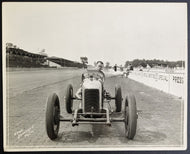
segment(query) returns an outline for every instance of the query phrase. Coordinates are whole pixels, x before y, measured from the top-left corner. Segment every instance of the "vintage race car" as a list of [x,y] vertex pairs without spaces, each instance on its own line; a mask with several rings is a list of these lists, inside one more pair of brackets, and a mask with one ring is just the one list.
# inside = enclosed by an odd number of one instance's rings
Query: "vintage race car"
[[[112,122],[124,122],[125,126],[125,134],[128,139],[133,139],[136,133],[137,121],[137,113],[135,96],[129,93],[125,99],[125,104],[123,118],[112,118],[111,115],[113,111],[110,104],[111,100],[115,100],[115,112],[121,112],[122,106],[122,100],[123,100],[122,96],[121,87],[117,85],[115,87],[115,95],[113,98],[104,88],[104,84],[105,76],[102,72],[94,70],[89,70],[82,75],[81,92],[81,97],[79,98],[73,95],[73,88],[71,84],[69,84],[66,91],[65,102],[66,109],[67,113],[72,114],[72,118],[65,118],[60,115],[60,104],[58,96],[54,93],[48,97],[47,101],[46,110],[46,129],[48,137],[52,140],[56,139],[58,137],[58,133],[60,124],[60,121],[69,122],[74,126],[81,124],[101,124],[111,126]],[[81,100],[77,109],[73,109],[73,100]]]

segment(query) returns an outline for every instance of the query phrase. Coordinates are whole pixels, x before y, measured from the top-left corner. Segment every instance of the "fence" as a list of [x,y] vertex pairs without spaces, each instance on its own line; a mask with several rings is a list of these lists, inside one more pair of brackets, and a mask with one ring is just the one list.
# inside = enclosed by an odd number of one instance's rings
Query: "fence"
[[184,80],[185,74],[183,73],[173,73],[155,72],[151,72],[137,71],[133,71],[129,74],[129,78],[130,78],[139,82],[144,83],[144,84],[158,89],[170,94],[180,97],[184,98],[185,91],[185,87]]

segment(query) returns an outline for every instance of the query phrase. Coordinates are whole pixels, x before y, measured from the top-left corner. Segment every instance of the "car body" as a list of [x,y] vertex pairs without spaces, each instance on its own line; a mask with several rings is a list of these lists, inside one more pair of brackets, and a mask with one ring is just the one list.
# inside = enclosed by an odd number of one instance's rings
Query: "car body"
[[105,78],[105,76],[102,72],[94,70],[88,70],[88,72],[83,74],[84,79],[83,79],[81,88],[82,92],[82,97],[81,106],[84,113],[91,112],[101,112],[103,108],[103,104],[104,90],[103,86]]
[[[73,87],[70,83],[67,87],[65,99],[66,112],[73,115],[73,117],[69,119],[64,118],[60,114],[60,110],[59,99],[56,93],[49,96],[47,103],[46,116],[46,129],[48,137],[53,140],[58,137],[59,123],[60,121],[71,122],[72,126],[77,126],[81,124],[101,124],[111,126],[111,122],[125,122],[126,137],[132,140],[135,135],[137,122],[136,101],[134,95],[127,95],[125,102],[124,113],[123,118],[111,118],[110,114],[111,115],[114,111],[109,107],[107,107],[111,105],[106,105],[107,103],[109,104],[111,100],[115,100],[115,108],[114,112],[121,112],[122,106],[122,100],[123,100],[121,91],[121,87],[117,85],[115,87],[115,95],[113,98],[104,88],[105,76],[103,72],[95,70],[87,70],[86,73],[82,74],[82,80],[81,85],[79,89],[81,92],[81,97],[77,97],[73,96]],[[77,109],[73,109],[73,101],[77,99],[80,103]]]

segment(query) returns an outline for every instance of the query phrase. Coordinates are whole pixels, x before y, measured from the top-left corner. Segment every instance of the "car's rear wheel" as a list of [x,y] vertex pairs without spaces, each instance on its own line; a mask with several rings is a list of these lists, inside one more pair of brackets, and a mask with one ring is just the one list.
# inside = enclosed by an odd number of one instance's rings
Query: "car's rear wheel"
[[137,114],[136,103],[135,96],[130,94],[126,97],[125,102],[125,131],[126,131],[125,133],[127,138],[129,139],[133,139],[136,133],[137,123],[137,116],[138,118]]
[[73,88],[71,84],[69,84],[66,91],[66,96],[65,100],[66,104],[66,110],[70,115],[72,113],[73,107]]
[[60,123],[59,119],[60,115],[60,107],[59,100],[58,96],[54,93],[53,94],[49,96],[47,101],[46,108],[46,130],[48,137],[52,140],[56,139],[58,136],[59,127]]
[[121,87],[118,85],[116,85],[115,90],[115,100],[116,112],[120,112],[121,111],[122,103],[122,98]]

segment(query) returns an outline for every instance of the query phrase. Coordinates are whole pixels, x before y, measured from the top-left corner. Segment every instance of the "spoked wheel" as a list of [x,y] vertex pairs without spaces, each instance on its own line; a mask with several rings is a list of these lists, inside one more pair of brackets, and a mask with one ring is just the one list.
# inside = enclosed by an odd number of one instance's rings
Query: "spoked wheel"
[[66,110],[70,115],[72,113],[73,107],[73,88],[71,84],[69,84],[66,91],[66,96],[65,100],[66,104]]
[[125,131],[126,131],[125,133],[127,138],[129,139],[133,139],[136,133],[137,123],[137,116],[138,118],[137,114],[136,103],[135,96],[130,94],[126,97],[125,104]]
[[52,140],[56,139],[58,136],[59,127],[60,123],[59,119],[60,115],[60,105],[58,96],[54,93],[48,97],[46,108],[46,130],[48,137]]
[[115,100],[116,112],[120,112],[121,111],[122,103],[122,98],[121,87],[118,85],[116,85],[115,90]]

